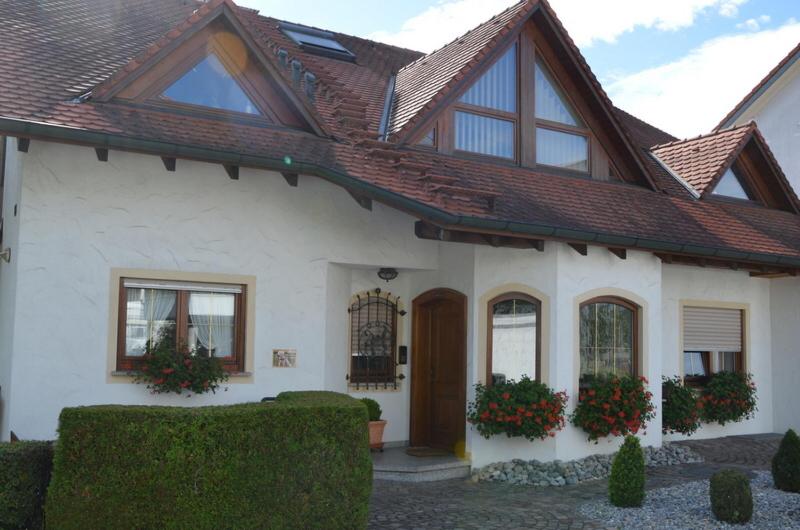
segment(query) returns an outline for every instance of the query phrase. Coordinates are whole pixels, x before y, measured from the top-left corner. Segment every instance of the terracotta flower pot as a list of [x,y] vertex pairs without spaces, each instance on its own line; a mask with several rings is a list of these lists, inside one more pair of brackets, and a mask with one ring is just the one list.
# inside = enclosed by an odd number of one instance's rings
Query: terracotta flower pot
[[383,434],[387,421],[385,420],[381,420],[377,421],[369,421],[369,438],[370,448],[383,450]]

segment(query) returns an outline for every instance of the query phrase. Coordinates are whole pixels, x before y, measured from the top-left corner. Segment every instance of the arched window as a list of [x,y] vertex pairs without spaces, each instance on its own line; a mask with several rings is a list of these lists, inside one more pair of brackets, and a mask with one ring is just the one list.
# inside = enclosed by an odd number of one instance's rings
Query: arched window
[[580,382],[582,386],[593,379],[615,375],[635,375],[638,370],[638,306],[626,300],[615,297],[601,297],[584,302],[580,307]]
[[540,379],[540,363],[541,328],[540,323],[541,305],[540,301],[526,294],[515,292],[504,294],[490,301],[488,307],[487,358],[487,384],[501,383],[511,379],[518,381],[524,375],[536,380]]

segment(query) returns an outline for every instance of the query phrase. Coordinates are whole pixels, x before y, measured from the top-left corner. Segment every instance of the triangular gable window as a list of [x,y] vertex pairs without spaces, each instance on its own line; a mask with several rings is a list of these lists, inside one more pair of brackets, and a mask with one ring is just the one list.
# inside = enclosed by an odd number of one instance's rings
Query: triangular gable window
[[203,59],[165,90],[161,97],[167,100],[188,104],[254,115],[261,115],[260,111],[216,55],[212,53]]
[[575,112],[567,102],[556,85],[551,74],[540,60],[536,60],[535,65],[535,110],[536,118],[550,121],[577,127],[583,127],[582,123]]
[[516,78],[517,66],[517,48],[516,43],[485,73],[464,94],[460,101],[465,104],[512,113],[516,112],[517,102]]
[[733,168],[728,168],[714,189],[713,194],[715,195],[747,200],[753,200],[743,184],[741,179],[736,173]]

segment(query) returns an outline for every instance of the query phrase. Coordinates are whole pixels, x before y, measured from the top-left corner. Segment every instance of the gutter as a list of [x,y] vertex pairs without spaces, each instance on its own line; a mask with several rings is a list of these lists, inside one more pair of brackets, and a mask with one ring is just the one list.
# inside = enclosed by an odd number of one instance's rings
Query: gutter
[[523,223],[454,215],[385,189],[363,181],[340,171],[314,164],[296,161],[287,164],[283,159],[239,154],[171,143],[139,139],[41,123],[4,118],[0,118],[0,130],[7,135],[127,151],[206,162],[312,175],[322,178],[346,189],[356,191],[382,203],[438,225],[471,229],[475,231],[486,230],[505,232],[569,242],[577,242],[605,246],[622,247],[652,252],[671,252],[709,258],[713,257],[726,260],[745,261],[796,268],[800,267],[800,258],[728,250],[711,247],[677,243],[581,230],[575,230],[539,224]]

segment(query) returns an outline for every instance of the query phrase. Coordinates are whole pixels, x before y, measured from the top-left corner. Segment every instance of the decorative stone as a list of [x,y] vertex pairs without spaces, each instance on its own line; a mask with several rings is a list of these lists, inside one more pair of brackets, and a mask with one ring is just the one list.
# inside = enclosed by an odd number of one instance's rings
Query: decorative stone
[[[472,471],[472,480],[476,482],[505,482],[517,485],[553,486],[558,487],[603,478],[609,475],[614,455],[592,455],[579,460],[567,462],[559,460],[543,463],[536,460],[526,461],[516,459],[510,462],[498,462]],[[700,462],[704,460],[688,447],[667,443],[660,448],[644,447],[646,467],[658,467]]]

